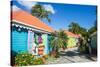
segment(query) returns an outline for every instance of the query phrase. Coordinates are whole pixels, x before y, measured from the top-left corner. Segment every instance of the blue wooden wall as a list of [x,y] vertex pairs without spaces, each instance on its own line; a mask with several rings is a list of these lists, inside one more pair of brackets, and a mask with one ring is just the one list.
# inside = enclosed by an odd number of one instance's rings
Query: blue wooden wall
[[20,29],[20,31],[18,31],[18,28],[14,27],[12,29],[11,35],[12,33],[12,40],[11,47],[12,51],[17,53],[20,52],[26,52],[27,50],[27,40],[28,34],[27,30],[23,29]]

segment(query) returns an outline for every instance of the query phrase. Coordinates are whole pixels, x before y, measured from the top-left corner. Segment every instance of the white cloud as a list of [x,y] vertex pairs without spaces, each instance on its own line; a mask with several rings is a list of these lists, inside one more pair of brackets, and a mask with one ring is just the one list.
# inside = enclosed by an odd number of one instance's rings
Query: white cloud
[[30,10],[32,7],[33,6],[37,4],[37,2],[29,1],[23,1],[17,0],[17,2],[23,6],[24,6],[28,9]]
[[17,11],[22,10],[15,5],[13,5],[12,7],[12,11]]
[[55,11],[52,5],[48,4],[46,4],[42,6],[48,11],[51,11],[53,15],[55,12]]
[[[27,8],[27,10],[29,10],[30,11],[32,7],[36,5],[38,3],[33,1],[28,1],[22,0],[24,1],[18,0],[17,1],[18,3]],[[52,5],[50,4],[44,4],[43,6],[47,11],[51,11],[52,15],[53,13],[54,15],[55,11]],[[14,7],[15,8],[16,10],[16,7]],[[19,8],[17,8],[17,9],[18,9]]]

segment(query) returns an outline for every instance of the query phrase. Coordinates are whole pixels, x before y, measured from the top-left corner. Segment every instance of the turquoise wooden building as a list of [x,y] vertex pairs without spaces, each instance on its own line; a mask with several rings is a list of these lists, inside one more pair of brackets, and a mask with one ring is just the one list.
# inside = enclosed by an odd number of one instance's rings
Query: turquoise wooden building
[[[38,51],[39,45],[44,45],[44,48],[43,55],[49,54],[50,53],[50,49],[49,51],[50,47],[49,40],[48,40],[50,36],[49,36],[54,30],[46,24],[41,21],[37,18],[26,12],[21,10],[17,11],[13,11],[12,13],[11,28],[11,52],[14,56],[15,55],[20,52],[28,52],[33,54],[34,55],[38,55],[39,52]],[[39,39],[40,37],[40,41],[43,41],[40,43],[38,43]]]

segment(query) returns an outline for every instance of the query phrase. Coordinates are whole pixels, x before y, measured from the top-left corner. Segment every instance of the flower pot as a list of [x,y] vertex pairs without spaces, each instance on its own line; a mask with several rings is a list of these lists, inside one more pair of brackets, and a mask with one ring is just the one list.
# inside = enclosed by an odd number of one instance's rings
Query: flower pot
[[43,55],[44,51],[44,45],[40,45],[38,48],[38,53],[39,55]]
[[43,54],[44,51],[38,51],[39,56],[40,55],[44,55]]
[[40,50],[40,51],[45,49],[43,48],[45,47],[39,47],[38,50]]
[[42,47],[44,48],[44,45],[43,44],[39,44],[39,48],[43,48]]

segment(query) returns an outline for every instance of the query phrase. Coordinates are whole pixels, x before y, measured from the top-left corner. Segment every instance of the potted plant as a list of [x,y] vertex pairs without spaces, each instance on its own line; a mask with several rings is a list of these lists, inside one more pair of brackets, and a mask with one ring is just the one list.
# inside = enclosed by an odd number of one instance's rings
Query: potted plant
[[44,49],[44,45],[39,45],[38,49],[38,53],[39,55],[43,55]]

